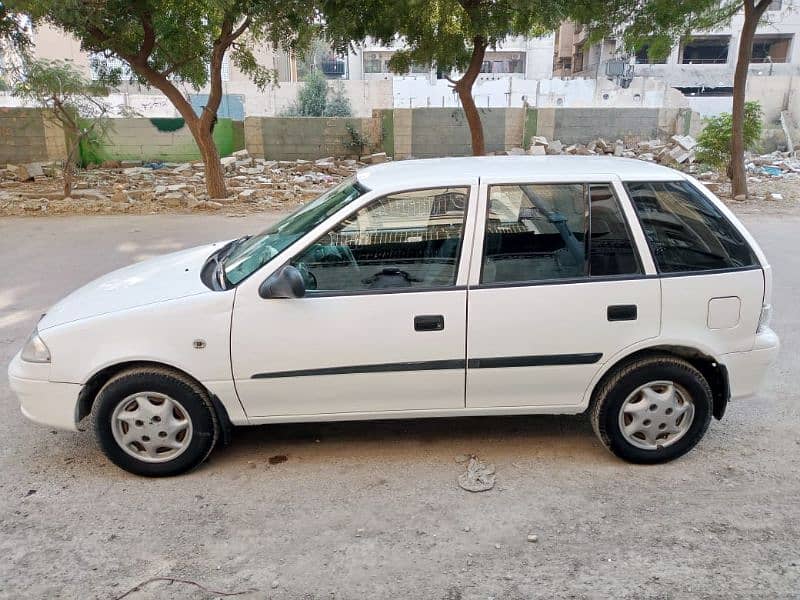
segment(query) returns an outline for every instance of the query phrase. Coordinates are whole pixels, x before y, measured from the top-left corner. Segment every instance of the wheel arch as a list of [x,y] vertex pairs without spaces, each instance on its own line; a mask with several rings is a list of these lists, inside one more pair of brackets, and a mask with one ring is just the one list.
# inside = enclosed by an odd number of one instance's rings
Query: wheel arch
[[608,378],[612,376],[620,368],[629,363],[648,356],[659,355],[669,355],[684,359],[701,373],[707,381],[712,391],[713,399],[713,415],[718,421],[724,416],[730,396],[730,390],[728,372],[725,366],[710,354],[692,346],[680,344],[665,343],[642,348],[608,362],[610,362],[596,379],[591,387],[591,392],[587,410],[591,410],[596,401],[597,391],[601,389]]
[[231,431],[233,427],[227,411],[223,404],[216,395],[191,374],[180,368],[162,362],[141,360],[131,360],[117,363],[105,367],[97,371],[89,377],[83,385],[79,394],[76,419],[79,422],[91,413],[98,394],[105,384],[113,377],[123,372],[139,368],[154,367],[167,370],[189,379],[207,393],[211,401],[221,426],[223,443],[227,445],[230,440]]

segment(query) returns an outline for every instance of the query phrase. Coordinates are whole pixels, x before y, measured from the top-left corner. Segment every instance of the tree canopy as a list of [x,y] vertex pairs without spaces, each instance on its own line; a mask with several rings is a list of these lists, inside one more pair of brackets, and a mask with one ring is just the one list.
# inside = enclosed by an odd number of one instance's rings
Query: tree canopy
[[389,47],[399,39],[405,44],[392,57],[390,65],[396,72],[407,72],[412,64],[435,65],[442,71],[465,71],[473,54],[475,38],[479,38],[489,48],[494,48],[507,37],[516,35],[535,36],[542,35],[555,28],[568,14],[569,2],[546,0],[400,0],[393,2],[374,0],[355,2],[348,0],[322,0],[328,34],[342,50],[349,41],[361,41],[369,37]]
[[[26,13],[36,22],[44,22],[65,30],[79,40],[83,50],[109,57],[117,57],[129,65],[134,76],[142,82],[163,91],[185,120],[199,147],[206,169],[206,184],[210,197],[224,197],[226,193],[219,157],[211,135],[223,94],[222,67],[226,53],[234,65],[262,88],[277,79],[274,70],[258,63],[255,50],[259,45],[268,44],[289,49],[302,47],[317,29],[313,0],[10,0],[8,8]],[[198,89],[208,86],[208,99],[199,117],[178,86],[183,83]]]
[[93,136],[102,137],[109,123],[106,117],[109,106],[98,97],[108,95],[109,87],[117,82],[112,80],[90,80],[69,61],[28,59],[25,65],[25,76],[18,81],[12,90],[14,95],[49,109],[49,114],[60,123],[67,135],[68,156],[63,165],[64,195],[70,197],[72,186],[72,173],[82,140]]
[[637,50],[647,45],[649,58],[660,58],[669,53],[669,49],[678,39],[690,37],[692,31],[713,29],[730,22],[733,16],[740,13],[744,16],[739,36],[739,43],[733,81],[733,90],[729,162],[727,172],[732,184],[732,196],[737,197],[747,197],[747,183],[744,165],[744,151],[747,145],[747,130],[746,87],[755,33],[773,0],[699,0],[685,1],[665,0],[609,0],[604,11],[596,12],[588,9],[588,5],[582,1],[576,7],[575,15],[578,21],[587,24],[592,30],[591,39],[597,39],[611,35],[620,37],[627,50]]
[[[566,0],[398,0],[391,2],[380,0],[321,0],[327,34],[341,52],[352,43],[364,41],[368,37],[386,46],[392,46],[401,43],[389,62],[390,69],[399,73],[408,72],[412,65],[436,65],[438,71],[450,80],[461,101],[471,131],[473,152],[478,155],[486,153],[480,116],[472,96],[472,88],[481,70],[486,50],[495,48],[510,35],[538,36],[557,27],[559,23],[570,15],[571,2]],[[458,80],[451,78],[452,70],[462,74]]]
[[602,10],[597,10],[593,2],[577,2],[573,8],[572,19],[587,26],[590,32],[589,39],[595,41],[612,36],[622,41],[622,45],[626,50],[633,52],[646,47],[650,58],[661,59],[668,55],[672,46],[680,39],[689,37],[692,31],[714,28],[726,23],[742,8],[742,0],[694,0],[690,1],[660,0],[608,0]]

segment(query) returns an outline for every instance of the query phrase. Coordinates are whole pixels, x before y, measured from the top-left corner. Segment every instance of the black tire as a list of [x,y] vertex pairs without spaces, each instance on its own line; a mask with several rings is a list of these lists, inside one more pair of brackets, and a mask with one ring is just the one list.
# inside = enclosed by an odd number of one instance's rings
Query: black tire
[[[208,456],[215,446],[220,434],[220,426],[210,398],[205,390],[190,378],[165,368],[153,367],[141,367],[131,369],[115,375],[102,387],[95,401],[95,431],[102,450],[114,464],[134,474],[151,477],[164,477],[184,473],[200,465]],[[162,462],[147,462],[129,454],[115,439],[112,427],[112,416],[118,405],[131,395],[143,392],[152,392],[168,396],[178,402],[191,419],[191,435],[186,448],[173,459]]]
[[[645,464],[663,463],[680,457],[692,449],[702,438],[709,426],[713,410],[713,396],[708,383],[703,375],[687,361],[671,355],[650,355],[622,364],[607,375],[596,390],[590,415],[594,431],[605,447],[617,456],[632,463]],[[620,428],[620,412],[627,397],[640,387],[650,382],[667,380],[675,383],[688,393],[689,399],[694,406],[694,418],[688,430],[672,444],[651,449],[640,448],[628,441]]]

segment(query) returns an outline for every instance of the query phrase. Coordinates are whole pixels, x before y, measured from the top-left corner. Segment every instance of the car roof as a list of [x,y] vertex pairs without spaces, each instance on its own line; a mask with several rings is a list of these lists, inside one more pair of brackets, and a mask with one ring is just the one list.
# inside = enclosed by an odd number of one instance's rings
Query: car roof
[[357,172],[357,179],[369,189],[378,190],[385,188],[414,187],[447,184],[447,180],[463,180],[471,178],[519,177],[522,182],[527,175],[544,175],[566,181],[577,182],[581,175],[615,175],[624,181],[673,181],[686,179],[683,174],[675,170],[647,161],[609,156],[576,156],[572,155],[532,156],[508,156],[458,157],[393,161],[365,168]]

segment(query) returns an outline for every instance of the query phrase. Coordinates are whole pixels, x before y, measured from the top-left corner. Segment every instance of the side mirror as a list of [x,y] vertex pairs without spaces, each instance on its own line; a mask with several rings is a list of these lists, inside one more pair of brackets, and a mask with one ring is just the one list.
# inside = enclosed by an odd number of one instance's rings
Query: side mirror
[[259,296],[264,299],[277,298],[300,298],[304,296],[306,291],[305,283],[299,270],[295,267],[287,264],[265,279],[259,287]]

